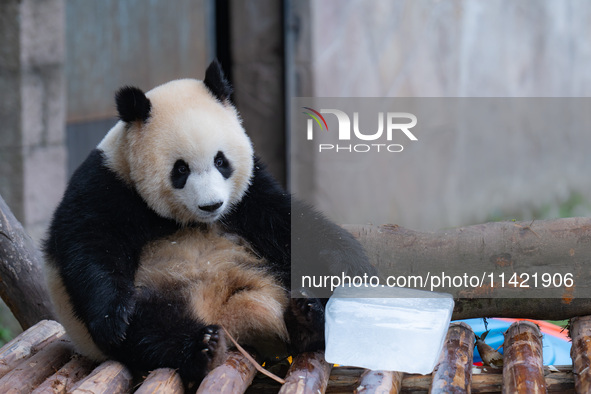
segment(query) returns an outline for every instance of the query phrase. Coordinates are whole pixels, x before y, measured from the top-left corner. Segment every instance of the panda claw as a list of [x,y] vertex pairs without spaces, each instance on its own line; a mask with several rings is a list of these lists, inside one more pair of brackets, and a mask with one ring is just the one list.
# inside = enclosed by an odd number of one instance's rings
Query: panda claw
[[201,357],[205,357],[208,368],[212,368],[220,364],[224,360],[226,353],[226,348],[227,350],[225,339],[218,326],[212,325],[203,328],[201,331],[201,347],[200,351]]

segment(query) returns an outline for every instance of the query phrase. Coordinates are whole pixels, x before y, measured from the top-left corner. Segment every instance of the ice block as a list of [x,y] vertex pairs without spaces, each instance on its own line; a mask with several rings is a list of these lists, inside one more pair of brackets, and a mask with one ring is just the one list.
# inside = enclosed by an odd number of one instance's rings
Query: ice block
[[394,288],[340,287],[335,290],[326,307],[326,321],[325,325],[326,343],[325,357],[327,362],[376,370],[399,371],[409,373],[427,374],[432,372],[439,357],[451,318],[454,302],[451,295],[403,288]]

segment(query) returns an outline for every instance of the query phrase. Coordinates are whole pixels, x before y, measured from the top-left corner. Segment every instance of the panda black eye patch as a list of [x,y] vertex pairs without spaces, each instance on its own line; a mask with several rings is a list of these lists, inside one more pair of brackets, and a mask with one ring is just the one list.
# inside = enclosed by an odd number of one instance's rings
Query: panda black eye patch
[[214,158],[214,164],[215,166],[225,179],[227,179],[232,175],[233,171],[233,169],[229,161],[223,153],[224,152],[218,151],[215,157]]
[[189,175],[190,175],[190,169],[188,164],[184,160],[180,159],[175,162],[170,176],[173,187],[177,189],[182,189],[185,185]]

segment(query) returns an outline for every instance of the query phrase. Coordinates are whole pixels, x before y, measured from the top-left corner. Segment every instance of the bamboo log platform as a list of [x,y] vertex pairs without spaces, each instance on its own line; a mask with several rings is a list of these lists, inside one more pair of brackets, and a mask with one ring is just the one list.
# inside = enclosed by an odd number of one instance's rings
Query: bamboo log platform
[[505,335],[503,361],[503,393],[547,393],[547,387],[543,370],[542,347],[542,336],[538,326],[531,322],[527,321],[519,321],[512,324],[507,331]]
[[[353,393],[486,393],[519,392],[580,393],[589,392],[589,362],[591,351],[591,317],[572,318],[571,327],[573,366],[541,366],[541,346],[539,330],[533,323],[522,321],[512,324],[506,335],[504,369],[472,366],[474,335],[470,327],[463,323],[451,323],[437,367],[431,375],[406,374],[390,371],[372,371],[346,366],[333,366],[325,362],[323,352],[307,353],[295,357],[282,385],[259,373],[242,354],[233,351],[225,363],[211,372],[197,391],[201,393],[246,393],[250,394],[283,393],[293,394],[324,393],[338,394]],[[184,391],[180,378],[174,370],[162,368],[154,371],[137,382],[125,366],[113,360],[97,365],[76,354],[62,327],[54,321],[44,320],[31,327],[0,349],[0,392],[13,393],[153,393],[178,394]]]
[[434,369],[430,393],[436,394],[451,393],[471,393],[471,388],[474,342],[475,344],[475,336],[470,326],[462,322],[460,323],[452,323],[448,330],[441,355],[438,364]]
[[573,363],[573,369],[576,391],[582,393],[591,392],[591,316],[577,317],[570,320],[570,335],[572,339],[571,356]]

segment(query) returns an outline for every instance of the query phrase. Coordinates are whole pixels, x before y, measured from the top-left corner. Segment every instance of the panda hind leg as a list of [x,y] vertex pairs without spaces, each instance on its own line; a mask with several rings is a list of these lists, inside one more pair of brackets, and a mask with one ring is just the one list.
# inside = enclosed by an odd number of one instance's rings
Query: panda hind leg
[[324,334],[324,303],[319,298],[291,298],[289,306],[285,313],[285,319],[290,339],[290,350],[295,355],[303,352],[320,350],[324,348],[325,341]]
[[208,372],[225,361],[227,350],[226,339],[222,329],[216,325],[206,325],[191,318],[186,315],[187,306],[185,300],[163,297],[159,295],[151,295],[145,290],[138,298],[135,313],[132,319],[123,344],[113,356],[121,361],[137,372],[144,373],[158,368],[165,367],[176,369],[186,385],[200,382]]

